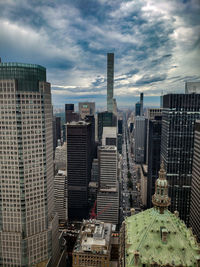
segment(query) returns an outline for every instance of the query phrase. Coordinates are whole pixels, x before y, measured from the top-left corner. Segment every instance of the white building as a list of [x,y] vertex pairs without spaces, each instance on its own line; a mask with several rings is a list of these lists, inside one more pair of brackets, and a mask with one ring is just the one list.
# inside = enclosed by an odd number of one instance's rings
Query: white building
[[67,146],[66,142],[61,146],[57,146],[55,150],[55,166],[57,170],[61,169],[62,170],[67,170]]
[[119,220],[119,187],[117,186],[118,187],[108,188],[104,188],[100,189],[97,195],[97,219],[102,221],[114,224],[118,224]]
[[98,149],[98,154],[99,168],[99,172],[100,188],[116,187],[117,185],[117,165],[118,163],[117,150],[116,146],[99,146]]
[[58,215],[59,221],[65,222],[68,218],[67,201],[67,180],[66,171],[59,170],[57,174],[55,175],[54,180],[54,191],[55,205],[55,209]]
[[103,127],[102,143],[102,146],[108,146],[106,145],[113,146],[117,146],[117,127]]

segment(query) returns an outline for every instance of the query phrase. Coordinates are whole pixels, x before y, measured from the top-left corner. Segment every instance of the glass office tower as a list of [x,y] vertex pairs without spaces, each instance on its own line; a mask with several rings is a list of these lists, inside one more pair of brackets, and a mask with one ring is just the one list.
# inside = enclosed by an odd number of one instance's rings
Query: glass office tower
[[161,144],[161,157],[164,162],[167,173],[167,179],[169,183],[169,194],[171,198],[171,203],[170,210],[173,211],[178,210],[181,217],[188,225],[189,219],[191,192],[192,169],[194,146],[194,128],[196,119],[200,119],[200,94],[169,94],[163,96],[163,108]]
[[58,220],[54,210],[53,187],[54,172],[53,171],[53,148],[52,125],[52,110],[50,84],[46,82],[46,69],[38,65],[14,63],[0,63],[0,188],[1,192],[0,205],[0,266],[28,266],[40,263],[46,264],[48,260],[53,267],[58,255]]

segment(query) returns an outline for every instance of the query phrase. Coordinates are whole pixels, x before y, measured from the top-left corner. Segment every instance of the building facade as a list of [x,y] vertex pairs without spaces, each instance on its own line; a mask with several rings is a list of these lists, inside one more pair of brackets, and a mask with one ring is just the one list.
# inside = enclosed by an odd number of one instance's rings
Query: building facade
[[100,188],[116,187],[117,183],[117,166],[118,162],[117,147],[115,146],[99,146],[98,149],[98,153],[99,171]]
[[95,266],[110,267],[111,244],[112,224],[102,222],[98,220],[84,220],[78,237],[72,253],[73,258],[73,262],[72,266],[75,267],[85,266],[86,267],[91,266]]
[[51,262],[53,267],[58,256],[58,219],[55,213],[54,206],[54,196],[53,185],[54,179],[53,158],[52,110],[50,84],[46,82],[46,69],[38,65],[31,64],[11,63],[0,63],[0,170],[0,185],[1,189],[0,210],[0,266],[30,266],[35,264]]
[[135,119],[135,123],[134,127],[135,127],[134,133],[135,141],[135,159],[136,163],[143,163],[145,162],[146,154],[146,131],[147,119],[142,116],[137,116]]
[[107,53],[107,111],[109,112],[113,112],[113,95],[114,79],[114,53]]
[[83,121],[73,122],[67,124],[67,166],[68,188],[68,216],[70,220],[76,219],[81,220],[88,216],[88,186],[91,176],[91,172],[92,160],[91,137],[92,134],[91,129],[91,124]]
[[178,210],[181,219],[183,219],[188,226],[190,210],[191,191],[192,171],[192,166],[194,146],[194,131],[195,121],[200,118],[200,94],[169,94],[163,96],[163,110],[162,125],[161,148],[161,157],[164,161],[167,174],[167,178],[169,182],[169,193],[172,201],[170,209],[172,211]]
[[68,123],[73,121],[77,121],[75,122],[79,121],[79,114],[75,112],[74,108],[74,104],[65,104],[65,122]]
[[118,224],[119,214],[119,193],[118,170],[118,154],[116,146],[99,146],[98,149],[99,174],[99,191],[97,195],[97,219],[114,224]]
[[93,115],[94,117],[95,113],[95,102],[79,102],[79,111],[80,117],[81,119],[85,119],[86,115]]
[[186,82],[185,85],[185,93],[187,94],[191,93],[195,93],[200,94],[200,82]]
[[138,101],[135,105],[135,117],[138,116],[140,116],[141,112],[140,114],[141,110],[141,103],[139,102]]
[[98,139],[99,143],[101,143],[103,131],[103,127],[112,127],[112,126],[116,127],[117,125],[117,119],[115,115],[111,112],[110,112],[104,111],[106,112],[102,112],[98,113]]
[[152,119],[148,120],[148,129],[147,140],[148,144],[147,149],[147,163],[148,167],[147,192],[147,207],[150,208],[152,207],[152,203],[151,199],[153,194],[155,191],[155,182],[157,178],[159,169],[160,167],[160,159],[161,143],[162,123],[162,118],[161,116],[157,116]]
[[190,218],[190,225],[193,229],[193,233],[197,236],[199,243],[200,241],[200,224],[199,220],[200,216],[200,156],[199,158],[200,152],[200,120],[197,120],[195,124],[195,129],[194,148],[193,164],[192,173],[192,178],[191,195],[191,199]]
[[67,178],[66,171],[60,170],[59,170],[55,176],[54,179],[54,193],[55,205],[55,209],[58,215],[59,221],[60,222],[66,222],[68,218],[68,214],[67,195]]

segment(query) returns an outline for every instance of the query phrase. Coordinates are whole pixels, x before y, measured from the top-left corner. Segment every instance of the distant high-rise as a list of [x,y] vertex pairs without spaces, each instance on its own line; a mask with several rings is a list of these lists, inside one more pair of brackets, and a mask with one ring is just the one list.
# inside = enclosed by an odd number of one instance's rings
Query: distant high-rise
[[167,173],[167,178],[169,182],[169,194],[171,198],[171,210],[173,211],[178,210],[181,218],[188,224],[190,211],[191,190],[192,172],[192,168],[194,145],[194,129],[195,121],[200,118],[200,94],[169,94],[163,96],[162,128],[161,145],[161,157],[164,161],[165,166]]
[[92,136],[91,124],[83,121],[73,122],[67,124],[67,165],[68,187],[68,216],[70,220],[76,219],[81,220],[88,217],[88,186],[91,176],[92,157],[91,134]]
[[192,174],[192,178],[191,195],[191,199],[190,218],[190,226],[192,227],[193,233],[197,236],[199,243],[200,241],[200,192],[200,120],[197,120],[195,124],[195,129],[194,148],[193,165]]
[[114,53],[107,53],[107,111],[109,112],[113,112],[113,95],[114,79]]
[[58,140],[61,140],[61,118],[56,116],[53,116],[53,139],[54,151],[55,149],[56,148],[58,144]]
[[102,112],[98,113],[98,141],[101,142],[103,131],[103,127],[110,127],[115,126],[116,128],[117,124],[117,119],[115,115],[111,112],[104,111],[106,112]]
[[80,118],[82,119],[86,119],[84,118],[88,115],[93,115],[94,117],[95,113],[95,102],[79,102],[79,110]]
[[138,163],[143,163],[145,162],[146,152],[146,129],[147,119],[142,116],[137,116],[135,119],[135,129],[134,133],[135,141],[135,161]]
[[135,116],[140,116],[141,112],[141,103],[137,102],[135,105]]
[[185,93],[187,94],[191,93],[195,93],[200,94],[200,82],[186,82],[185,85]]
[[74,104],[65,104],[65,121],[66,123],[74,121],[78,121],[79,119],[79,114],[74,111]]
[[48,261],[54,266],[58,255],[58,219],[54,209],[54,197],[53,184],[54,180],[53,159],[52,111],[50,84],[46,82],[46,69],[38,65],[17,63],[0,63],[0,186],[1,190],[0,207],[0,266],[21,266],[46,265]]
[[140,93],[140,116],[143,116],[144,115],[143,108],[143,93]]

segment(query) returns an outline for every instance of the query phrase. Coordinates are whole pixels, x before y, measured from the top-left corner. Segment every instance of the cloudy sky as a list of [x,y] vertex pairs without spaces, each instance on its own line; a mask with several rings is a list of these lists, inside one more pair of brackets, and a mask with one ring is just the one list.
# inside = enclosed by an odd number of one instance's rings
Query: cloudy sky
[[145,106],[159,106],[159,97],[162,92],[184,92],[184,81],[200,81],[200,0],[67,0],[0,0],[0,55],[3,62],[23,62],[39,64],[47,68],[48,81],[52,83],[52,94],[53,104],[57,107],[63,107],[64,103],[84,101],[95,101],[98,106],[106,107],[106,52],[115,52],[115,84],[114,94],[117,100],[118,106],[133,106],[137,100],[140,92],[144,92]]

